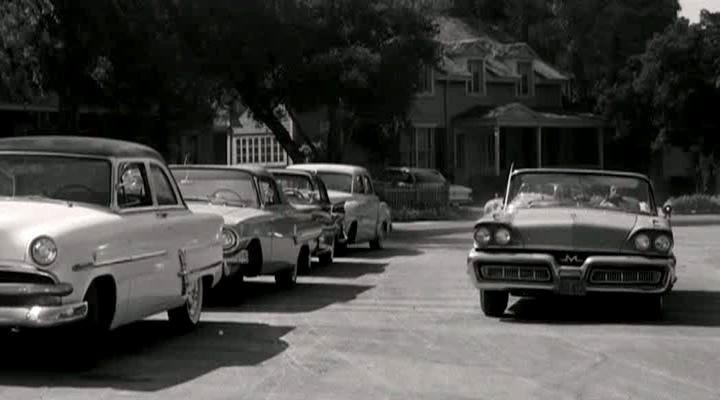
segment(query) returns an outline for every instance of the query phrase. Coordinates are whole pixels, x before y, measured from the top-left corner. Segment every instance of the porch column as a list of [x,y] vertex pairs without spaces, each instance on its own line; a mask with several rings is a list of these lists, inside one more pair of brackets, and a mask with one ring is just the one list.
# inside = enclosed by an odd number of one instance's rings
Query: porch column
[[537,166],[538,168],[542,167],[542,128],[543,127],[539,126],[536,129],[536,144],[537,162]]
[[602,126],[597,128],[597,138],[599,154],[599,163],[600,169],[604,169],[604,134]]
[[232,159],[233,153],[232,148],[233,142],[232,138],[233,134],[232,128],[229,128],[226,133],[226,159],[227,165],[232,165]]
[[495,124],[494,129],[494,138],[495,168],[496,176],[501,176],[500,158],[501,154],[500,147],[500,126]]

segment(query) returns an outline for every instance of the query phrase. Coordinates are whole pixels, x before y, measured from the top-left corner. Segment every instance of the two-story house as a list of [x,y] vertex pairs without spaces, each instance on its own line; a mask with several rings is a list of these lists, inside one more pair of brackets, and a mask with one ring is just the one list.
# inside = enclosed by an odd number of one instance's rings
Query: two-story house
[[460,19],[449,17],[437,17],[439,32],[437,39],[442,50],[441,62],[437,68],[426,67],[421,71],[419,92],[410,113],[413,128],[400,137],[400,159],[394,162],[402,165],[436,168],[442,171],[458,183],[477,187],[494,177],[503,177],[513,163],[515,167],[567,166],[604,167],[604,133],[606,126],[603,120],[590,114],[575,114],[563,110],[563,93],[571,82],[571,78],[542,60],[528,44],[500,40]]

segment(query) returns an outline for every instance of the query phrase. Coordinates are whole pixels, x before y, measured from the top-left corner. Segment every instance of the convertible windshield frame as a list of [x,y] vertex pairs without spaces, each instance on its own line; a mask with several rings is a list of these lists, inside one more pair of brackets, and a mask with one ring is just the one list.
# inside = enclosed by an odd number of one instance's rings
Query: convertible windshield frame
[[[626,174],[596,171],[573,171],[551,170],[527,170],[525,171],[519,170],[511,173],[507,182],[503,204],[505,210],[511,203],[511,189],[515,180],[528,175],[537,176],[566,176],[579,182],[586,178],[589,181],[602,179],[603,178],[621,180],[634,180],[638,182],[638,185],[644,185],[647,191],[648,207],[649,211],[645,212],[641,210],[636,211],[625,209],[621,207],[614,208],[608,207],[599,209],[614,211],[645,215],[658,216],[658,211],[654,191],[654,186],[651,180],[640,175]],[[595,207],[578,206],[589,209]]]
[[[115,207],[114,196],[116,175],[115,170],[116,163],[113,157],[109,157],[97,155],[66,152],[38,151],[26,150],[2,150],[0,153],[0,158],[13,156],[59,158],[92,161],[105,164],[107,168],[107,175],[105,181],[109,195],[108,201],[101,204],[93,202],[88,202],[73,200],[72,203],[79,203],[94,207],[98,207],[114,211]],[[3,169],[2,173],[13,181],[13,187],[16,183],[16,178]],[[18,196],[14,193],[8,198],[37,197],[35,196]],[[68,201],[51,197],[46,198],[56,201]]]

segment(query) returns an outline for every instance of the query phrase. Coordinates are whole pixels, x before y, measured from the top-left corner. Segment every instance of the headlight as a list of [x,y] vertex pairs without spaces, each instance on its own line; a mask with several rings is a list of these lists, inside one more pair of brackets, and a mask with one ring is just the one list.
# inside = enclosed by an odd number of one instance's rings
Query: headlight
[[223,250],[229,250],[236,246],[238,240],[237,236],[233,230],[227,228],[223,228],[222,234],[223,236]]
[[511,235],[509,230],[505,228],[499,228],[495,233],[494,238],[496,243],[501,245],[505,245],[509,243],[511,238]]
[[53,263],[56,259],[58,251],[55,243],[50,237],[42,236],[33,240],[30,245],[30,255],[34,262],[43,266],[48,266]]
[[669,236],[663,234],[656,237],[654,241],[654,245],[655,249],[661,252],[665,252],[669,251],[672,245],[672,241]]
[[474,235],[474,239],[476,243],[481,245],[485,245],[490,242],[491,238],[491,233],[488,229],[484,227],[480,227],[475,231]]
[[641,250],[639,251],[644,251],[649,249],[651,243],[649,237],[645,234],[638,234],[635,238],[634,242],[636,249]]

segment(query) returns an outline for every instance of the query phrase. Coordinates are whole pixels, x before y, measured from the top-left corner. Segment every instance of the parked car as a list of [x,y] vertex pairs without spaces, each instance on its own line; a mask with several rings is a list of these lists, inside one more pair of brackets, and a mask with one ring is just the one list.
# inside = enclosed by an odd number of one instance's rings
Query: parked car
[[183,329],[193,328],[200,322],[205,292],[220,280],[222,272],[222,219],[216,216],[191,213],[186,205],[162,157],[152,148],[130,142],[86,137],[58,136],[29,136],[0,139],[0,269],[0,326],[30,328],[67,326],[80,329],[79,335],[95,343],[104,332],[167,310],[171,324]]
[[378,175],[377,182],[390,187],[415,188],[422,187],[439,189],[447,186],[449,195],[448,198],[449,203],[457,205],[469,203],[473,201],[471,188],[450,183],[438,170],[426,168],[394,167],[387,167]]
[[589,293],[624,294],[639,295],[638,300],[657,316],[661,315],[663,295],[669,293],[676,281],[676,258],[673,252],[673,234],[669,218],[672,210],[666,206],[662,214],[656,209],[653,185],[647,176],[635,173],[576,169],[522,169],[511,172],[507,186],[507,194],[499,211],[484,216],[475,223],[474,245],[467,258],[467,272],[480,293],[481,308],[486,315],[496,317],[504,315],[509,295],[531,296],[549,293],[571,296],[583,296]]
[[273,275],[278,286],[287,289],[295,286],[298,273],[309,271],[311,266],[311,245],[323,232],[320,226],[302,230],[302,223],[307,217],[295,210],[289,203],[272,175],[266,168],[258,166],[196,165],[171,165],[171,169],[191,210],[197,212],[208,213],[223,216],[225,225],[223,231],[225,264],[224,275],[229,281],[242,282],[243,278],[265,275]]
[[280,186],[291,205],[299,211],[306,213],[309,217],[309,226],[320,225],[322,232],[315,245],[311,255],[318,257],[320,264],[327,265],[333,262],[335,243],[345,243],[346,239],[342,231],[342,225],[344,217],[344,210],[340,207],[333,207],[324,184],[317,175],[309,171],[282,169],[271,169],[270,171]]
[[379,199],[375,191],[372,179],[368,170],[360,166],[341,164],[296,164],[288,166],[288,170],[300,170],[309,171],[319,176],[327,188],[329,199],[334,204],[341,204],[344,210],[343,233],[347,239],[345,244],[352,244],[369,243],[372,249],[382,249],[384,239],[392,230],[391,210],[387,204]]

